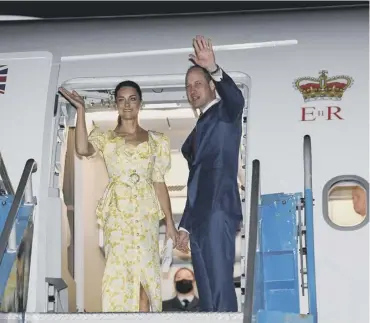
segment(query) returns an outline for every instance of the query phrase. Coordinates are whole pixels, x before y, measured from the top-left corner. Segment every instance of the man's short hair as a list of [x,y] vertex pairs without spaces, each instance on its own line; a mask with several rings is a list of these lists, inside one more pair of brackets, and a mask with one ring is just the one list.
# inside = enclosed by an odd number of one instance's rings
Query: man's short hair
[[193,70],[196,69],[200,69],[203,73],[207,82],[209,83],[212,79],[212,78],[209,72],[204,68],[200,66],[195,64],[195,65],[192,66],[188,68],[187,72],[186,73],[186,78],[185,80],[187,81],[188,74]]
[[174,276],[174,280],[175,282],[178,273],[183,270],[186,270],[191,273],[193,277],[195,277],[194,273],[191,269],[186,267],[181,267],[183,268],[179,268],[176,272]]

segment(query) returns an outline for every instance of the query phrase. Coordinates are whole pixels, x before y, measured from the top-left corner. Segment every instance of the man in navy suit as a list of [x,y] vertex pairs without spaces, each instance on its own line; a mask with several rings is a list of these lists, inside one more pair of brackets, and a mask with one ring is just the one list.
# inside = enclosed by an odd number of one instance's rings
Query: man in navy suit
[[[241,204],[237,181],[239,152],[242,130],[242,114],[244,106],[244,99],[241,92],[234,82],[216,63],[211,41],[198,36],[193,41],[195,55],[190,55],[190,59],[196,64],[188,70],[186,77],[186,88],[188,100],[194,109],[199,109],[201,113],[196,126],[183,144],[182,152],[189,165],[188,191],[186,204],[179,228],[179,240],[177,248],[184,252],[188,252],[189,238],[193,265],[199,293],[200,311],[234,312],[238,310],[233,278],[235,255],[235,241],[238,228],[242,218]],[[216,90],[221,99],[217,99]]]

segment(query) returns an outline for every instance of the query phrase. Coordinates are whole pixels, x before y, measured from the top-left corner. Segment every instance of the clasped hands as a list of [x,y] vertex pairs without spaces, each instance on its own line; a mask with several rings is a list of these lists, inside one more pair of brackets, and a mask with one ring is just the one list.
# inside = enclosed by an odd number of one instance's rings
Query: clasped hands
[[173,248],[185,253],[189,253],[188,243],[189,245],[189,234],[186,232],[181,230],[177,231],[174,224],[172,223],[166,226],[166,239],[165,243],[166,243],[168,239],[172,239],[173,243]]

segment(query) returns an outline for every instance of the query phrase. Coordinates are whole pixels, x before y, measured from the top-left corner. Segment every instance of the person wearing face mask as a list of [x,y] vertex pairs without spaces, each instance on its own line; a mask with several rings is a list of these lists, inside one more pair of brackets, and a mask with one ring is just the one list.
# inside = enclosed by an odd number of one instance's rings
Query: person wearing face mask
[[176,291],[176,296],[170,300],[164,301],[162,307],[163,311],[199,311],[199,299],[195,296],[194,289],[195,280],[193,271],[187,268],[180,268],[176,273],[174,277],[174,283]]

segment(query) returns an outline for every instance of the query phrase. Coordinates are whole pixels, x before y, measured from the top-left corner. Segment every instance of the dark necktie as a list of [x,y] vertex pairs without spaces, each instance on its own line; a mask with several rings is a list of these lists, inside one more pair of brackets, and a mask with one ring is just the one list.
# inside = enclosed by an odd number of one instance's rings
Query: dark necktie
[[185,309],[188,307],[189,303],[190,302],[186,299],[184,299],[183,302],[184,305],[183,305]]

